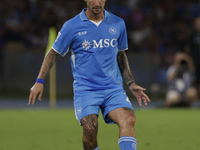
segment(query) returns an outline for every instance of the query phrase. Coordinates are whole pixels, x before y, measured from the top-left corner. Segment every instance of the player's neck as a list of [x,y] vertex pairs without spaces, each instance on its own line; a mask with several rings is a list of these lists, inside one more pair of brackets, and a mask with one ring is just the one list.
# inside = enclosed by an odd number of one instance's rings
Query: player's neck
[[88,10],[86,10],[85,13],[88,19],[92,21],[98,22],[104,19],[104,11],[103,11],[99,14],[95,14]]

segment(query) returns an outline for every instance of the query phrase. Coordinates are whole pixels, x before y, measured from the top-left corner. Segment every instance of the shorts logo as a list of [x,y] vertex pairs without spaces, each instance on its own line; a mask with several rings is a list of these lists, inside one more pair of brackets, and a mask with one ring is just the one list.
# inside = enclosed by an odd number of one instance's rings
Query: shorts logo
[[82,110],[82,108],[80,106],[77,110],[77,114],[80,114]]
[[112,27],[109,28],[109,33],[112,34],[116,34],[116,28]]
[[127,96],[126,101],[129,102],[131,105],[131,103],[128,97]]
[[90,42],[85,40],[82,44],[83,49],[87,50],[91,47],[92,43],[91,45]]

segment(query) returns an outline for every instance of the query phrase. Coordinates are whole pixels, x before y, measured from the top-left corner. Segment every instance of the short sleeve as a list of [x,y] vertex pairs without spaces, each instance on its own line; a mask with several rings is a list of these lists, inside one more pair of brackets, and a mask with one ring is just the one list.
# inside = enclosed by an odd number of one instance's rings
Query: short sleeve
[[54,43],[52,47],[53,49],[63,56],[64,56],[68,53],[70,45],[71,45],[73,37],[73,32],[70,27],[69,22],[66,22],[63,26],[59,32],[57,36],[57,38]]
[[124,22],[123,19],[120,23],[120,35],[118,39],[118,50],[120,51],[127,50],[128,49],[128,45],[127,34],[126,27]]

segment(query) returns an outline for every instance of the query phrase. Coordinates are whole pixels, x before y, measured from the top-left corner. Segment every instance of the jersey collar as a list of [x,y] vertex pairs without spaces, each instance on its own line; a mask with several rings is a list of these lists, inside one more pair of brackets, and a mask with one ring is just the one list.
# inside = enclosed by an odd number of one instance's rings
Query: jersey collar
[[[81,11],[80,16],[81,20],[85,21],[88,20],[89,20],[86,15],[85,12],[86,9],[87,11],[87,8],[85,8]],[[105,18],[111,17],[110,16],[109,12],[104,9],[104,17],[105,15],[104,19]]]

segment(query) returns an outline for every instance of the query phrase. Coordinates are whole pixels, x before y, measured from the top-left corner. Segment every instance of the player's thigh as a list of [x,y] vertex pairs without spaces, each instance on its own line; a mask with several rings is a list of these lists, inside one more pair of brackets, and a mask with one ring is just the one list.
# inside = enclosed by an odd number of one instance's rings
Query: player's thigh
[[109,118],[113,121],[120,126],[127,124],[129,124],[134,125],[135,121],[135,114],[133,109],[125,107],[120,107],[122,108],[118,108],[109,112],[108,115]]
[[103,100],[104,99],[100,97],[103,95],[99,92],[91,91],[76,91],[74,94],[74,102],[75,114],[77,119],[81,124],[81,119],[86,116],[93,115],[91,114],[96,114],[98,117],[99,113],[100,105],[102,104]]
[[85,133],[91,132],[91,134],[95,134],[96,133],[97,135],[98,125],[98,116],[95,114],[90,114],[92,115],[88,115],[82,118],[81,120],[81,124],[83,128],[83,132],[87,132]]
[[114,89],[114,88],[106,91],[106,98],[104,102],[101,107],[102,112],[105,122],[110,124],[115,123],[117,122],[115,121],[109,117],[108,116],[109,112],[113,112],[112,111],[117,109],[120,108],[126,108],[132,111],[133,113],[133,107],[127,95],[126,94],[126,93],[122,88]]

